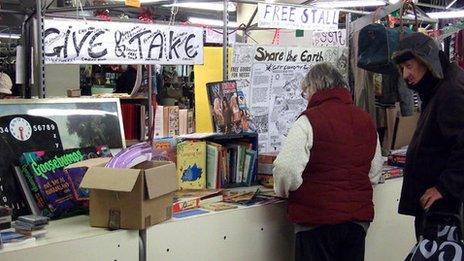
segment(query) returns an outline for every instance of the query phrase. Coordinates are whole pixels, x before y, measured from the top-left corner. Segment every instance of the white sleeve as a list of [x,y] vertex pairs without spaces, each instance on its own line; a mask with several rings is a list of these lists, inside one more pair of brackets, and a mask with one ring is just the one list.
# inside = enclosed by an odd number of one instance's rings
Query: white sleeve
[[297,190],[302,183],[302,174],[309,160],[310,152],[313,145],[313,132],[311,124],[306,116],[300,116],[290,129],[281,149],[274,163],[273,173],[274,183],[274,189],[277,196],[284,197],[288,197],[290,191]]
[[377,142],[375,154],[373,159],[371,163],[371,168],[369,173],[369,177],[372,185],[377,185],[379,181],[381,174],[381,170],[384,163],[384,159],[382,156],[381,151],[381,147],[380,142],[378,136],[377,138]]

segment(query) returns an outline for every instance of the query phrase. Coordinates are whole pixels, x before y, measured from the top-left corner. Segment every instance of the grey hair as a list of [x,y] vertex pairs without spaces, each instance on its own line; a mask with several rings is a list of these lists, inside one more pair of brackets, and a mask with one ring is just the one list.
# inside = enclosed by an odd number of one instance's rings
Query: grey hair
[[325,63],[319,63],[312,67],[306,75],[302,83],[302,87],[303,91],[308,92],[311,88],[314,92],[316,91],[335,88],[344,88],[349,89],[348,85],[339,71],[332,65],[324,62]]

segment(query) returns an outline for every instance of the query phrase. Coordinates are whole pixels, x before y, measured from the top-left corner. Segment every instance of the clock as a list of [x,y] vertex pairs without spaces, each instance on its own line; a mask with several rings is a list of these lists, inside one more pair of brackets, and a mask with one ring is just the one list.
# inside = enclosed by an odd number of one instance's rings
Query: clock
[[20,141],[25,141],[29,139],[31,137],[32,133],[32,128],[29,122],[23,118],[21,117],[14,117],[10,122],[9,127],[9,131],[13,137]]
[[21,215],[31,214],[31,210],[25,196],[24,190],[29,188],[22,188],[15,175],[16,175],[14,166],[19,165],[19,159],[23,152],[27,152],[45,150],[61,150],[63,149],[57,123],[48,118],[21,114],[22,115],[10,115],[0,117],[0,156],[0,186],[0,206],[7,206],[13,209],[13,219]]

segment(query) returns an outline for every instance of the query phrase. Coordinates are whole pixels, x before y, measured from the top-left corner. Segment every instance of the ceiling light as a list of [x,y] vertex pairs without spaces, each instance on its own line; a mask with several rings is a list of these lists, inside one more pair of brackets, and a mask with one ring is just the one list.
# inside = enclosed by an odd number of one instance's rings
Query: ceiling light
[[[165,5],[162,6],[166,7],[170,7],[174,6],[182,8],[197,9],[202,10],[223,11],[224,7],[223,3],[210,3],[186,2],[182,2],[184,3],[180,3]],[[235,12],[236,10],[236,5],[233,3],[229,3],[228,6],[228,12]]]
[[0,38],[9,39],[20,39],[21,35],[19,34],[14,34],[0,33]]
[[460,10],[461,11],[455,11],[437,12],[431,12],[427,13],[428,16],[435,19],[440,19],[453,18],[457,18],[464,17],[464,11]]
[[388,0],[388,3],[391,4],[395,4],[399,2],[401,0]]
[[[223,25],[223,21],[221,20],[208,19],[195,17],[189,17],[188,20],[190,23],[200,25],[215,26],[222,27]],[[228,27],[238,27],[238,23],[236,22],[229,22],[228,25]]]
[[[140,0],[140,3],[144,4],[148,3],[152,3],[161,2],[165,0]],[[125,2],[125,0],[114,0],[120,2]]]
[[345,1],[340,0],[336,1],[320,1],[310,4],[313,6],[319,8],[339,8],[358,7],[381,6],[386,5],[386,2],[381,0],[349,0]]

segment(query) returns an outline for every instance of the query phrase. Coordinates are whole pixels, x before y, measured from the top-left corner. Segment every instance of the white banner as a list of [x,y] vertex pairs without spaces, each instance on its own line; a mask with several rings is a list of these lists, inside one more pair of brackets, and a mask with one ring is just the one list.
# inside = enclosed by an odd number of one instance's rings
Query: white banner
[[307,101],[301,97],[301,81],[312,66],[321,62],[328,62],[334,65],[346,79],[348,74],[348,48],[314,48],[292,47],[269,45],[255,45],[237,44],[233,46],[232,63],[230,79],[237,80],[237,88],[245,93],[252,118],[253,125],[259,135],[259,152],[266,152],[279,151],[290,127],[307,106]]
[[291,5],[258,3],[258,27],[267,28],[299,29],[304,30],[308,30],[329,31],[338,30],[339,10],[318,9],[311,7],[307,7]]
[[318,47],[347,47],[346,34],[346,29],[343,29],[335,31],[325,32],[314,31],[312,35],[312,40],[313,46]]
[[148,24],[71,20],[59,20],[47,19],[44,23],[45,28],[44,41],[45,64],[59,64],[63,63],[70,64],[203,64],[203,29],[195,27]]

